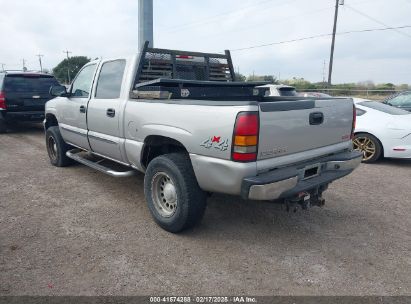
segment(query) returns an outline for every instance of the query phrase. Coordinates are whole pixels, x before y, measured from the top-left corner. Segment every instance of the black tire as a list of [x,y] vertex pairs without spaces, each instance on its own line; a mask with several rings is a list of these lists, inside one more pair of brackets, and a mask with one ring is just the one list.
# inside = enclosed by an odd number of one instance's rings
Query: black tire
[[[189,157],[181,153],[174,153],[157,157],[150,162],[145,175],[144,182],[145,197],[150,211],[156,223],[165,230],[173,233],[177,233],[194,226],[200,222],[205,212],[207,198],[207,194],[198,185]],[[169,208],[164,205],[162,209],[158,204],[166,204],[165,190],[156,191],[158,178],[162,178],[162,175],[166,182],[166,185],[162,184],[164,188],[169,186],[173,189],[175,205],[173,209]],[[159,203],[160,193],[164,200]],[[172,214],[165,215],[168,212]]]
[[58,126],[53,126],[48,128],[46,132],[46,146],[47,150],[50,160],[51,164],[57,167],[64,167],[70,165],[72,162],[72,160],[66,156],[66,152],[73,148],[64,141],[62,137]]
[[[362,162],[365,163],[373,163],[377,161],[382,157],[383,153],[383,148],[381,142],[374,136],[370,134],[366,133],[356,133],[353,140],[354,149],[358,151],[363,153],[363,158]],[[366,151],[372,151],[372,149],[370,150],[366,150],[366,142],[369,148],[367,149],[374,147],[374,153],[368,152]],[[362,147],[361,143],[363,143]]]
[[7,123],[2,119],[0,119],[0,134],[3,134],[7,132],[8,128]]

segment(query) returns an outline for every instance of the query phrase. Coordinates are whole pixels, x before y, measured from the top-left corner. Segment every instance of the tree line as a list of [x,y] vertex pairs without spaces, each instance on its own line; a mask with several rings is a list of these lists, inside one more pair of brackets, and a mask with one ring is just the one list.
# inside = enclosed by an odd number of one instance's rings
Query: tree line
[[[273,75],[252,75],[246,76],[239,73],[235,73],[236,81],[246,82],[266,82],[274,84],[284,84],[294,86],[298,91],[311,90],[320,90],[328,88],[346,90],[395,90],[399,91],[411,89],[411,86],[407,84],[402,84],[396,85],[392,83],[386,83],[376,84],[372,81],[365,81],[354,83],[333,84],[330,88],[327,83],[321,82],[311,82],[303,78],[292,77],[294,78],[279,81],[277,77]],[[69,84],[69,79],[72,80],[83,66],[92,60],[85,56],[74,56],[67,59],[62,60],[52,71],[57,80],[62,83]]]

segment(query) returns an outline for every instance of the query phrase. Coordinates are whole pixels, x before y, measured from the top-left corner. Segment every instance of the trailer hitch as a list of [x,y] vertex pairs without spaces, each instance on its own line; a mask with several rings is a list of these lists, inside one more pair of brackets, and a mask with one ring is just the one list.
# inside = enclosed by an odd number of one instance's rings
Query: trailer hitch
[[325,205],[325,200],[322,196],[322,191],[316,190],[317,191],[309,192],[301,192],[297,195],[294,197],[286,199],[284,201],[286,208],[287,212],[290,212],[291,210],[295,213],[297,212],[299,207],[303,210],[308,210],[311,206],[315,206],[322,207]]

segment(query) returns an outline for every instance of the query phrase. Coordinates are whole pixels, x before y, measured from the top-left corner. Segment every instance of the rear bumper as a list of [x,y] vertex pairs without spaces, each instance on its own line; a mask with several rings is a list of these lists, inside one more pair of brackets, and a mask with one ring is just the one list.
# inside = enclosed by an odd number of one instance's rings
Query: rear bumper
[[[241,187],[241,196],[246,199],[255,200],[272,200],[292,197],[299,193],[315,189],[328,184],[351,173],[362,162],[362,154],[355,151],[350,151],[304,163],[295,166],[278,169],[253,177],[244,178]],[[319,170],[315,177],[305,179],[304,176],[306,168],[310,168],[313,164],[318,165]]]
[[29,111],[15,112],[1,111],[0,114],[0,119],[2,119],[8,121],[34,121],[39,122],[44,120],[45,116],[44,111]]

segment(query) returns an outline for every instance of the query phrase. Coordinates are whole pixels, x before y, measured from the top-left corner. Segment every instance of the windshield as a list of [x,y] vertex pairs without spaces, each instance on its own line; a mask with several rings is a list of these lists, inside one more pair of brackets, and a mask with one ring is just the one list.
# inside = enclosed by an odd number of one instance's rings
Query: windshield
[[379,111],[392,115],[410,115],[410,112],[385,104],[381,103],[382,102],[370,101],[359,102],[358,104],[363,106],[366,107]]
[[26,93],[30,92],[39,93],[48,93],[51,86],[58,85],[57,81],[54,77],[50,76],[42,75],[38,76],[38,75],[33,76],[25,75],[7,75],[5,78],[5,82],[4,89],[6,92],[21,93]]
[[396,107],[411,107],[411,92],[405,92],[407,93],[403,93],[393,98],[388,100],[386,103]]

